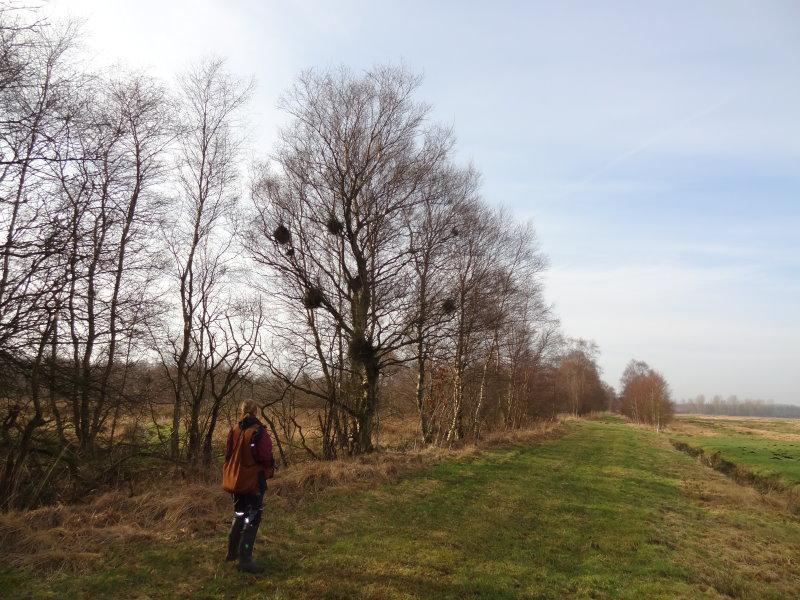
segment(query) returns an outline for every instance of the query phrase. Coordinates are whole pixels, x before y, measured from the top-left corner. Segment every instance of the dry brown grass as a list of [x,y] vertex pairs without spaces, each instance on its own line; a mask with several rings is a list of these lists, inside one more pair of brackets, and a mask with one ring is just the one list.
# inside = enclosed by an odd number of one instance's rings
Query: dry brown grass
[[679,417],[674,420],[669,424],[668,431],[671,433],[698,436],[714,436],[719,435],[719,432],[685,420]]
[[758,490],[751,486],[739,484],[730,486],[730,478],[724,474],[709,470],[703,479],[686,477],[681,481],[685,494],[694,500],[700,505],[713,510],[727,508],[733,506],[741,508],[746,507],[755,511],[760,511],[767,507],[771,510],[783,513],[791,518],[796,509],[795,499],[784,492],[777,490]]
[[[210,536],[227,530],[231,500],[216,482],[199,483],[187,480],[152,481],[143,492],[133,494],[122,491],[107,492],[82,504],[49,506],[30,511],[14,511],[0,514],[0,562],[13,567],[34,567],[49,571],[60,569],[79,571],[89,569],[109,550],[119,552],[142,543]],[[478,442],[460,443],[447,448],[431,447],[401,451],[387,450],[363,456],[332,461],[312,461],[300,463],[279,471],[269,483],[265,504],[286,511],[330,488],[343,489],[396,481],[401,474],[447,459],[471,456],[496,446],[537,441],[558,435],[561,422],[539,423],[526,430],[491,433]]]
[[[800,420],[780,419],[768,417],[751,417],[708,415],[680,415],[670,424],[669,429],[674,433],[697,436],[717,436],[724,432],[738,433],[782,441],[800,441]],[[797,433],[771,430],[767,426],[778,421],[782,426],[796,430]],[[720,427],[716,429],[691,421],[695,418],[720,423]],[[766,427],[750,427],[741,423],[749,422],[763,423]]]
[[30,511],[15,511],[0,515],[0,545],[3,561],[11,566],[59,567],[78,568],[89,564],[102,557],[103,550],[111,546],[118,550],[144,540],[171,539],[217,529],[220,512],[227,504],[224,494],[206,485],[189,483],[179,485],[173,484],[154,487],[134,496],[118,491],[105,493],[84,504],[49,506]]
[[[775,476],[766,476],[755,472],[743,465],[739,465],[722,459],[718,453],[708,453],[699,448],[671,439],[673,447],[692,456],[702,464],[714,471],[714,478],[710,474],[708,479],[701,482],[695,481],[690,485],[684,479],[684,486],[689,494],[703,504],[717,500],[723,505],[748,506],[755,507],[756,505],[767,506],[773,510],[797,516],[800,512],[800,488],[794,488],[787,485]],[[720,477],[731,479],[736,482],[737,486],[726,487],[727,492],[723,497],[719,492],[724,486],[714,484],[720,482]]]

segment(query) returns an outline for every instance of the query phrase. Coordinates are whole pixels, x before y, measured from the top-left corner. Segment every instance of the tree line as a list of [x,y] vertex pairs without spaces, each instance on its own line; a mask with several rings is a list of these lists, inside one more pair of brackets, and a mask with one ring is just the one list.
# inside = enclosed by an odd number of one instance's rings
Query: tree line
[[676,403],[676,413],[683,413],[732,416],[748,416],[790,418],[800,418],[800,406],[785,404],[781,404],[766,400],[754,399],[740,399],[734,395],[724,398],[720,395],[716,395],[709,399],[701,394],[693,398]]
[[[430,107],[416,98],[421,79],[403,68],[382,65],[359,74],[342,67],[303,72],[279,103],[286,122],[270,157],[243,172],[242,148],[252,83],[235,78],[218,58],[200,61],[168,84],[141,72],[95,72],[83,66],[75,27],[37,21],[35,13],[0,4],[0,231],[3,263],[0,284],[1,437],[0,504],[30,506],[126,480],[142,470],[206,469],[218,455],[218,430],[234,421],[236,404],[245,396],[257,399],[285,464],[302,455],[322,460],[374,450],[381,411],[390,405],[414,414],[418,444],[451,443],[497,429],[515,429],[563,411],[578,415],[607,409],[615,400],[614,391],[600,380],[596,344],[565,338],[543,293],[542,274],[547,265],[531,226],[481,198],[479,171],[456,162],[454,132],[431,119]],[[637,399],[633,418],[656,414]]]

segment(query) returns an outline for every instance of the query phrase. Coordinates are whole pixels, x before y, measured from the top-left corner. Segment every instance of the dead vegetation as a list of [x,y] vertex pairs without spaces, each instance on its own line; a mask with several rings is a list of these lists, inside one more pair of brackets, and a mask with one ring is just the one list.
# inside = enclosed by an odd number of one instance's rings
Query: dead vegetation
[[[108,552],[120,552],[155,541],[171,542],[182,539],[222,534],[227,528],[231,500],[221,489],[215,477],[206,482],[153,481],[140,493],[118,490],[105,493],[84,504],[69,505],[59,504],[28,511],[12,511],[0,514],[0,561],[7,566],[36,568],[51,572],[55,570],[84,571],[89,569]],[[389,450],[332,461],[311,461],[299,463],[281,471],[270,481],[265,504],[275,510],[289,510],[326,490],[344,490],[360,486],[395,482],[400,475],[445,459],[473,456],[488,448],[509,444],[538,441],[559,435],[562,421],[541,422],[530,429],[493,433],[476,442],[461,441],[449,447],[428,447],[401,451]]]
[[[800,421],[795,422],[789,419],[778,419],[766,417],[725,416],[707,415],[702,415],[698,417],[704,424],[698,424],[694,419],[690,420],[690,415],[680,416],[670,424],[670,429],[678,434],[698,436],[714,436],[729,432],[747,435],[753,435],[774,440],[800,442]],[[784,430],[774,430],[769,427],[778,421]]]

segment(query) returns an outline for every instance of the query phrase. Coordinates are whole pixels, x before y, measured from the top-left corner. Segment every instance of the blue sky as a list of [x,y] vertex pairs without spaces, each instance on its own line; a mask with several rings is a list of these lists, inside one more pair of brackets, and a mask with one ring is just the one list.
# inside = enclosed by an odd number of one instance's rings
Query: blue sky
[[275,109],[276,99],[303,67],[343,64],[359,69],[381,62],[401,62],[426,76],[419,97],[433,104],[434,117],[454,126],[461,160],[473,162],[482,172],[485,199],[506,205],[536,224],[542,248],[549,255],[548,292],[568,334],[596,339],[606,380],[615,385],[629,358],[645,359],[665,374],[677,397],[721,393],[800,403],[800,2],[289,2],[53,0],[48,11],[83,16],[88,48],[96,62],[146,68],[166,79],[202,54],[224,54],[235,73],[256,78],[259,88],[250,109],[251,151],[254,157],[268,152],[282,117]]

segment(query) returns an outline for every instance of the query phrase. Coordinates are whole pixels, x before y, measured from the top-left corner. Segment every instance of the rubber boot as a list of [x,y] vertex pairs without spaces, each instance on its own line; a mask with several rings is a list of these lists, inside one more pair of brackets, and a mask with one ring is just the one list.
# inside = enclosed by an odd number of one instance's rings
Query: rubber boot
[[258,574],[264,572],[264,566],[259,563],[254,562],[252,558],[253,548],[260,522],[260,515],[252,521],[246,523],[242,532],[239,550],[239,558],[238,569],[244,572]]
[[228,549],[225,561],[236,561],[239,557],[239,549],[244,523],[244,514],[240,515],[235,515],[232,521],[231,527],[228,538]]

